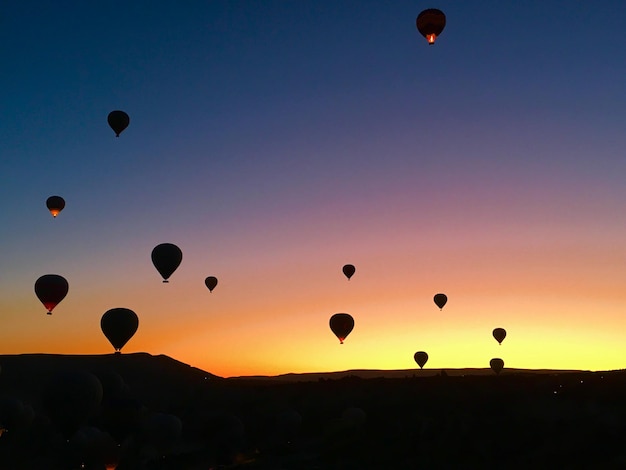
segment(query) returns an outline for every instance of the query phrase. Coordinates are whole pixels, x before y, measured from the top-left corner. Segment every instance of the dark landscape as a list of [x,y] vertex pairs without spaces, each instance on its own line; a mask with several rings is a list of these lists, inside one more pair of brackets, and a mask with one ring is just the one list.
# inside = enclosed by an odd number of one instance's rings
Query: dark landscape
[[86,356],[33,354],[0,356],[0,469],[210,469],[225,468],[260,469],[396,469],[445,468],[626,468],[626,371],[562,371],[505,369],[498,375],[488,369],[361,371],[257,377],[222,378],[167,357],[141,353]]

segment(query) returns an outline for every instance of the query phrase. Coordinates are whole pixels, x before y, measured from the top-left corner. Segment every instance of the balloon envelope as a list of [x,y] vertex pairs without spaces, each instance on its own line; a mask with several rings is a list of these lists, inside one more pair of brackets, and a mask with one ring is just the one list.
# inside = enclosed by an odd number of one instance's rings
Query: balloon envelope
[[52,274],[46,274],[37,279],[34,288],[36,295],[48,311],[47,313],[51,314],[53,309],[64,299],[68,292],[69,286],[67,280],[60,275]]
[[205,284],[211,293],[216,286],[218,282],[217,278],[213,276],[210,276],[205,279]]
[[415,361],[422,369],[428,360],[428,354],[423,351],[419,351],[414,354],[414,359]]
[[447,302],[447,297],[444,293],[439,293],[434,296],[434,301],[436,305],[440,308],[440,310],[444,307]]
[[128,127],[130,120],[128,114],[123,111],[119,110],[115,110],[110,112],[107,119],[109,126],[113,129],[116,134],[116,137],[119,137],[119,134]]
[[337,313],[331,316],[329,324],[332,331],[336,336],[339,340],[341,344],[354,328],[354,320],[352,316],[346,313]]
[[492,333],[494,338],[498,341],[500,345],[505,338],[507,333],[505,329],[503,328],[495,328]]
[[445,15],[441,10],[435,9],[425,9],[416,17],[416,26],[418,30],[427,40],[430,45],[434,44],[437,36],[441,34],[446,24],[446,19]]
[[104,334],[114,348],[116,352],[120,352],[124,346],[133,336],[137,330],[139,321],[137,315],[132,310],[125,308],[113,308],[104,313],[101,319],[101,328]]
[[46,205],[48,209],[54,218],[62,211],[65,206],[65,201],[62,197],[58,196],[51,196],[46,200]]
[[502,370],[504,366],[504,362],[502,359],[498,358],[494,358],[490,360],[490,366],[493,371],[497,374],[499,374]]
[[152,252],[151,256],[154,266],[163,278],[163,282],[168,282],[169,278],[178,267],[182,260],[182,252],[178,246],[170,243],[163,243],[155,247]]
[[354,265],[350,264],[345,264],[342,269],[343,273],[348,279],[348,280],[354,275],[355,271],[356,270]]

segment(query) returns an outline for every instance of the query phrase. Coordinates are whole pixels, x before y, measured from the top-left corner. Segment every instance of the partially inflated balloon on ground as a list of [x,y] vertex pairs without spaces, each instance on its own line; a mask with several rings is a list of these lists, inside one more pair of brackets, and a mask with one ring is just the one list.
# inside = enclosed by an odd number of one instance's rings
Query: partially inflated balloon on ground
[[37,297],[48,311],[47,313],[51,314],[53,309],[66,297],[69,287],[67,280],[62,276],[55,274],[48,274],[39,277],[35,283],[34,289]]
[[504,366],[504,362],[502,359],[498,358],[494,358],[490,360],[490,366],[493,371],[497,374],[498,374],[502,371]]
[[182,260],[182,252],[179,247],[171,243],[163,243],[156,246],[151,253],[151,257],[153,264],[162,277],[164,283],[167,283],[169,278],[179,266]]
[[346,313],[339,313],[332,315],[329,322],[332,332],[336,335],[339,340],[341,344],[354,328],[354,320],[352,316]]

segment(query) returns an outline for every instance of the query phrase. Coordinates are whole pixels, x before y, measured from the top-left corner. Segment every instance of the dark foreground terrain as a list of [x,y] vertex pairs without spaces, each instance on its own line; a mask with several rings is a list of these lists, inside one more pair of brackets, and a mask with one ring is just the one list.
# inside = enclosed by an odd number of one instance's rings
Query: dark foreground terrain
[[269,378],[220,378],[163,356],[132,354],[93,356],[18,355],[0,357],[0,469],[133,469],[345,469],[534,468],[626,468],[626,371],[588,372],[562,372],[504,371],[499,375],[482,371],[461,375],[428,371],[399,372],[404,377],[384,378],[369,370],[363,379],[355,374]]

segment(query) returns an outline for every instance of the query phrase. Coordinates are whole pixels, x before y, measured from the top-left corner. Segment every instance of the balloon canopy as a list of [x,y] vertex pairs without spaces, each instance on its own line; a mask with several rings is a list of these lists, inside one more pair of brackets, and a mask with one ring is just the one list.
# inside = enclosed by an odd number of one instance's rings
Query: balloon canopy
[[130,120],[128,114],[123,111],[119,110],[115,110],[110,112],[107,119],[109,125],[113,130],[116,134],[116,137],[119,137],[119,134],[127,128],[129,124]]
[[498,358],[494,358],[490,360],[490,366],[493,371],[497,374],[499,374],[502,370],[504,366],[504,362],[502,359]]
[[56,218],[58,214],[62,211],[65,206],[65,201],[62,197],[54,195],[56,196],[51,196],[47,199],[46,204],[47,207],[53,217]]
[[137,330],[139,321],[135,312],[126,308],[114,308],[105,312],[101,319],[101,328],[104,334],[114,348],[118,354],[124,346],[133,336]]
[[218,282],[218,280],[216,277],[212,276],[208,276],[205,280],[205,284],[211,293],[216,286]]
[[422,369],[428,360],[428,354],[423,351],[419,351],[414,354],[414,359],[415,361]]
[[440,310],[444,307],[448,300],[446,295],[442,293],[439,293],[434,296],[434,301],[436,305],[440,308]]
[[151,256],[153,264],[162,277],[164,283],[167,283],[169,278],[179,266],[182,260],[182,252],[178,246],[170,243],[163,243],[156,246],[153,250]]
[[495,328],[492,333],[494,338],[498,341],[500,345],[505,338],[507,333],[505,329],[503,328]]
[[66,297],[69,287],[67,280],[62,276],[54,274],[47,274],[38,278],[35,283],[34,289],[37,297],[48,311],[47,313],[51,314],[53,309]]
[[346,313],[337,313],[331,316],[329,324],[332,331],[337,337],[341,344],[354,328],[354,320],[352,316]]
[[441,10],[435,9],[426,9],[419,13],[416,19],[416,26],[418,30],[427,40],[430,45],[434,44],[436,39],[442,32],[446,24],[446,19],[445,15]]
[[348,280],[355,274],[356,269],[354,265],[350,264],[347,264],[343,266],[342,270],[344,275],[346,276]]

